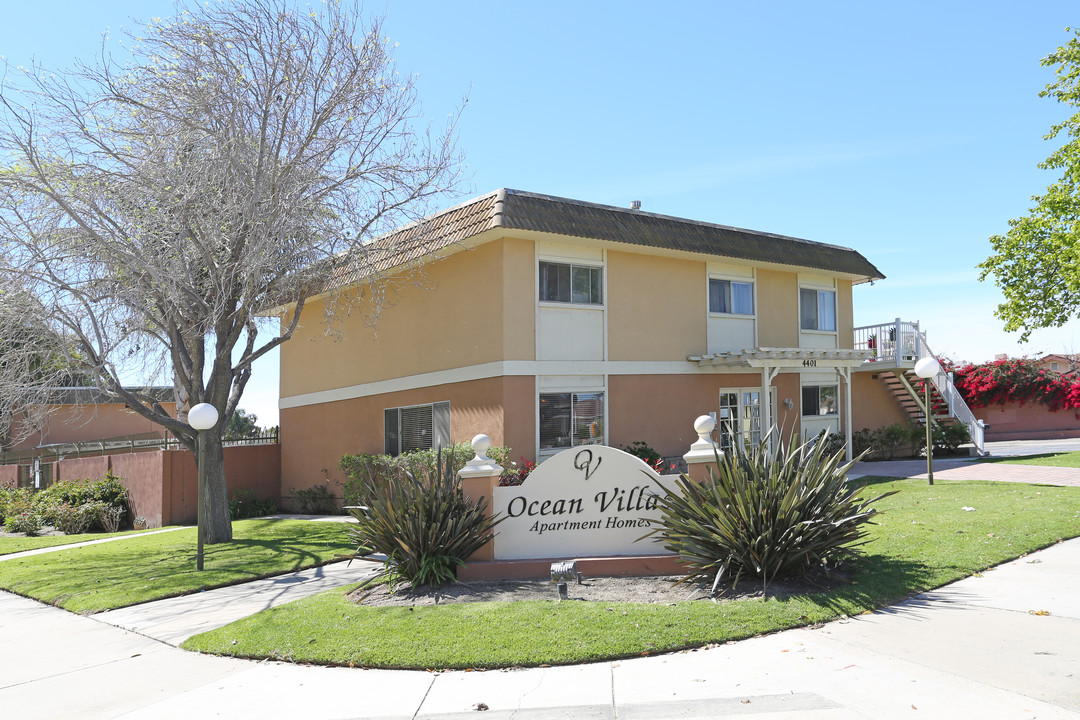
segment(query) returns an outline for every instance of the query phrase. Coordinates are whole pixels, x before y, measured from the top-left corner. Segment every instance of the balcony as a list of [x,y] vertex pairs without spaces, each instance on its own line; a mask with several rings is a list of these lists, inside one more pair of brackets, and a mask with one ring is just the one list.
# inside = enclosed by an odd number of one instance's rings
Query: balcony
[[919,322],[902,321],[898,318],[891,322],[854,328],[854,349],[872,351],[872,355],[864,364],[861,370],[875,370],[895,368],[913,368],[917,360],[929,352],[919,331]]

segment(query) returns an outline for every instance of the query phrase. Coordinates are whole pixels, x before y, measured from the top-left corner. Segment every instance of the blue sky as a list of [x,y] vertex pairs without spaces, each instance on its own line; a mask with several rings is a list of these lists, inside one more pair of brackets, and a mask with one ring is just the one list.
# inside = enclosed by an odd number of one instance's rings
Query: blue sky
[[[623,206],[640,199],[643,210],[784,234],[856,248],[881,269],[888,279],[855,289],[855,324],[918,319],[934,351],[958,359],[984,361],[999,353],[1014,355],[1080,350],[1080,322],[1038,333],[1024,346],[992,314],[1002,297],[992,283],[978,283],[975,265],[990,253],[988,236],[1006,231],[1008,219],[1022,215],[1053,177],[1036,167],[1055,147],[1042,139],[1051,124],[1066,117],[1069,109],[1037,95],[1052,76],[1038,61],[1070,37],[1064,29],[1080,20],[1075,2],[821,2],[548,2],[513,3],[386,0],[366,8],[386,16],[384,31],[397,44],[398,69],[417,74],[425,113],[438,124],[469,95],[460,125],[460,145],[467,155],[465,196],[504,186]],[[172,13],[172,3],[155,0],[100,0],[94,3],[53,1],[5,6],[0,51],[14,65],[37,60],[61,68],[97,52],[101,30]],[[241,404],[267,423],[277,422],[277,358],[262,362]]]

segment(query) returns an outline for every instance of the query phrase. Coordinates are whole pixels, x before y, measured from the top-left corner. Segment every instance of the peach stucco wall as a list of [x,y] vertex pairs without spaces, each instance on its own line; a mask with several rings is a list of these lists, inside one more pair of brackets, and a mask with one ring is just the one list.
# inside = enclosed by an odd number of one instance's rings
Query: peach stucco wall
[[706,351],[707,287],[706,263],[632,253],[608,251],[607,258],[608,298],[608,335],[609,359],[615,361],[678,361]]
[[[119,403],[81,406],[60,406],[49,418],[45,429],[10,449],[17,450],[28,449],[47,444],[71,443],[116,438],[153,433],[163,437],[163,428]],[[175,416],[175,403],[166,403],[162,406],[170,415]]]
[[[110,469],[129,490],[131,505],[136,516],[142,516],[150,527],[194,522],[197,514],[197,468],[192,454],[185,449],[177,450],[159,450],[60,460],[54,463],[53,482],[103,478]],[[258,498],[279,501],[280,473],[280,445],[265,444],[224,448],[226,481],[230,495],[239,490],[251,490]],[[18,466],[0,467],[0,481],[14,471],[17,478]]]
[[875,429],[898,423],[908,423],[910,419],[896,400],[878,373],[864,372],[852,372],[853,392],[853,430]]
[[[609,377],[609,392],[608,443],[616,447],[625,447],[636,441],[643,441],[664,456],[684,455],[698,437],[692,427],[697,416],[719,411],[721,388],[761,387],[761,373],[742,374],[676,375],[614,375]],[[783,373],[773,381],[777,391],[777,417],[773,421],[786,435],[792,427],[799,431],[798,405],[799,375],[794,373]],[[794,410],[788,411],[783,405],[784,398],[793,398]]]
[[1049,411],[1047,407],[1041,404],[1027,404],[1009,403],[983,408],[974,408],[973,412],[977,418],[989,424],[985,432],[985,440],[990,441],[1067,438],[1080,437],[1080,419],[1077,412],[1073,410]]
[[[345,478],[339,467],[340,458],[347,453],[384,453],[383,413],[388,408],[449,401],[452,439],[456,442],[469,441],[476,434],[487,434],[495,445],[510,445],[515,455],[532,457],[534,444],[532,412],[535,406],[533,377],[507,376],[410,390],[320,404],[282,409],[280,417],[282,449],[281,496],[291,497],[294,489],[303,489],[328,479],[338,495]],[[504,407],[517,416],[510,434],[505,434]],[[519,413],[527,407],[530,419]]]

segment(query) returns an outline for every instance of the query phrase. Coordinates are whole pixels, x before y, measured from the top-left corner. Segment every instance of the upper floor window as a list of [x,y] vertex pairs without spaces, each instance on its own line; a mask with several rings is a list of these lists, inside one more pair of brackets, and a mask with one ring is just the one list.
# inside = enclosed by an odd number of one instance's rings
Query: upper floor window
[[594,266],[540,261],[539,266],[539,301],[579,304],[603,305],[602,280],[602,268]]
[[800,292],[800,311],[801,329],[806,330],[836,331],[836,292],[832,290],[803,289]]
[[834,385],[822,385],[820,386],[802,386],[802,416],[808,416],[838,415],[838,387]]
[[448,448],[450,444],[450,402],[438,402],[431,404],[386,409],[384,412],[385,452],[394,456],[411,451],[435,448]]
[[709,282],[709,312],[746,315],[754,315],[753,283],[711,278]]

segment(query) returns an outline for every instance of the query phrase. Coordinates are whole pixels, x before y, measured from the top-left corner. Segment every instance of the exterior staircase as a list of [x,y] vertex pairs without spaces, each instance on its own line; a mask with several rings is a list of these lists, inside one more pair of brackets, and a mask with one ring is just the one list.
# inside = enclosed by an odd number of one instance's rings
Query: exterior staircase
[[[921,381],[914,373],[915,364],[924,357],[935,357],[927,343],[925,333],[921,332],[917,322],[906,322],[897,318],[893,323],[855,328],[855,349],[873,350],[873,356],[866,361],[860,370],[877,372],[906,414],[914,421],[922,423],[926,416]],[[953,418],[967,427],[977,454],[985,455],[984,423],[976,418],[959,393],[949,373],[942,371],[931,379],[931,421]]]
[[[921,424],[925,419],[924,394],[922,387],[922,379],[917,376],[912,369],[895,368],[883,373],[879,376],[894,398],[910,420]],[[941,420],[949,418],[948,408],[941,394],[935,385],[931,384],[930,400],[933,420]]]

